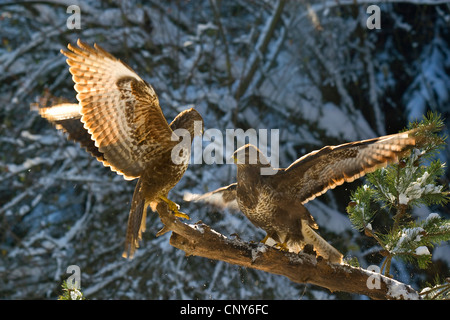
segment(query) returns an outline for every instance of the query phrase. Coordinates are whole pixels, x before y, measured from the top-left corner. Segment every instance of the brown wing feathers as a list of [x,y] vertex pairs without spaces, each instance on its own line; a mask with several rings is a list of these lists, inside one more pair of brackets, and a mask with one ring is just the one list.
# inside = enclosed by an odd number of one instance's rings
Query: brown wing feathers
[[406,151],[412,148],[415,144],[414,132],[413,130],[403,133],[350,143],[337,146],[327,146],[318,151],[310,153],[296,161],[283,172],[289,175],[289,179],[298,193],[303,204],[326,192],[326,191],[346,182],[351,182],[361,177],[366,174],[395,161]]
[[124,144],[127,142],[131,143],[128,138],[128,132],[127,123],[123,121],[123,110],[119,107],[121,104],[121,96],[115,87],[116,78],[119,73],[131,72],[127,67],[126,70],[117,70],[113,69],[116,59],[112,60],[110,55],[101,55],[105,52],[98,52],[79,41],[78,45],[81,49],[71,46],[69,43],[68,48],[74,52],[60,50],[62,53],[68,57],[67,62],[70,67],[70,71],[73,76],[74,86],[78,93],[76,98],[80,101],[82,117],[81,120],[91,135],[100,151],[103,152],[110,163],[113,170],[133,178],[139,175],[139,171],[133,172],[123,172],[123,167],[128,167],[122,163],[123,159],[131,158],[129,148]]
[[[163,114],[155,91],[128,66],[98,46],[91,47],[78,40],[78,48],[68,44],[69,51],[60,50],[67,58],[77,94],[78,104],[72,104],[65,114],[57,115],[62,108],[43,108],[41,115],[62,128],[69,134],[69,139],[76,140],[101,162],[127,179],[137,178],[163,153],[171,150],[177,142],[171,139],[173,133]],[[370,172],[395,161],[415,145],[414,130],[403,133],[334,146],[328,146],[304,156],[285,169],[281,169],[276,175],[267,177],[282,191],[293,195],[304,204],[331,189],[346,182],[351,182]],[[236,204],[236,183],[201,196],[194,196],[189,200],[201,200],[223,205]],[[141,208],[147,204],[140,193],[140,179],[133,199],[131,215],[136,210],[146,212]],[[127,234],[127,246],[138,247],[138,241],[145,226],[145,218],[134,221],[139,224],[138,233],[134,241],[129,240]],[[174,119],[173,126],[178,123]]]
[[106,161],[103,154],[99,151],[87,130],[83,127],[83,123],[80,121],[81,117],[80,108],[79,104],[63,103],[51,107],[41,108],[38,110],[41,116],[55,125],[57,129],[62,130],[68,134],[68,139],[77,142],[99,161],[102,162]]
[[222,187],[210,192],[203,194],[193,194],[188,192],[184,194],[183,200],[187,201],[202,202],[208,203],[216,207],[223,209],[227,208],[237,212],[239,209],[237,202],[237,198],[236,193],[237,183],[233,183],[228,186]]
[[[78,104],[66,104],[40,109],[40,115],[68,133],[69,139],[77,141],[106,166],[128,179],[140,177],[134,193],[127,230],[125,256],[131,257],[138,246],[141,235],[145,228],[146,207],[160,200],[179,180],[186,169],[186,165],[174,166],[169,162],[172,149],[178,142],[177,138],[172,140],[174,133],[171,127],[188,129],[192,136],[195,135],[193,125],[194,121],[202,121],[200,114],[192,108],[179,114],[169,126],[159,105],[158,97],[152,87],[139,77],[132,69],[98,46],[91,47],[78,40],[77,47],[68,44],[68,50],[60,50],[66,57],[77,94]],[[152,181],[154,173],[168,173]]]
[[77,96],[81,106],[82,121],[100,151],[104,154],[107,161],[112,170],[123,175],[125,179],[133,179],[139,176],[154,156],[172,147],[171,136],[172,132],[159,106],[158,98],[152,87],[148,85],[126,65],[98,46],[91,47],[78,40],[78,48],[68,44],[69,51],[60,50],[66,56],[75,85]]

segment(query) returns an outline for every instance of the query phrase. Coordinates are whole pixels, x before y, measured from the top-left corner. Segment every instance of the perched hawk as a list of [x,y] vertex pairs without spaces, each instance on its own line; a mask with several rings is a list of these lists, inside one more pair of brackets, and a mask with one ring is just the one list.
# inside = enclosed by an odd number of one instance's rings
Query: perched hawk
[[321,149],[310,153],[298,159],[285,169],[273,169],[266,157],[255,146],[248,144],[236,150],[233,156],[237,167],[237,182],[230,185],[202,195],[185,194],[185,200],[192,201],[204,201],[217,205],[230,206],[237,202],[239,208],[254,225],[263,229],[267,234],[263,242],[269,244],[276,244],[281,247],[297,253],[307,244],[313,245],[316,252],[321,256],[333,263],[342,263],[342,254],[314,231],[318,226],[304,204],[331,189],[346,182],[351,182],[366,174],[395,161],[415,145],[415,129],[407,132],[372,139],[348,143],[336,146],[327,146]]
[[[203,120],[198,112],[193,108],[181,112],[169,125],[162,112],[157,96],[153,88],[136,74],[131,68],[98,46],[91,47],[78,40],[78,48],[68,44],[69,51],[60,50],[66,56],[77,94],[78,104],[62,104],[40,110],[41,115],[68,133],[68,138],[79,142],[84,148],[105,165],[128,180],[139,178],[134,191],[128,222],[125,245],[123,256],[132,258],[141,238],[141,234],[145,230],[146,212],[148,205],[154,212],[159,201],[167,202],[170,209],[179,217],[190,218],[178,210],[178,205],[168,199],[168,193],[180,180],[187,168],[190,156],[191,143],[194,135],[203,133],[194,131],[194,124],[203,129]],[[184,143],[180,149],[180,141],[188,138],[189,143]],[[182,137],[178,132],[185,133]]]

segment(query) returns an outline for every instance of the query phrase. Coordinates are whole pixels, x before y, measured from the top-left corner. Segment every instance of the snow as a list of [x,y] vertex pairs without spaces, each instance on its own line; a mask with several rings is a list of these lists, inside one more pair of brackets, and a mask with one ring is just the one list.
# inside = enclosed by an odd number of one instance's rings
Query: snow
[[399,203],[407,205],[410,201],[421,198],[422,195],[442,193],[442,186],[437,186],[433,184],[428,184],[427,181],[429,174],[426,170],[421,177],[417,178],[417,180],[411,183],[404,191],[399,194]]
[[388,296],[392,297],[394,299],[416,300],[420,299],[419,298],[418,294],[413,292],[408,292],[408,291],[403,283],[400,283],[394,280],[392,280],[388,285]]
[[427,222],[428,222],[435,219],[440,219],[440,215],[437,213],[431,213],[427,216],[426,221]]
[[407,205],[410,200],[404,193],[400,193],[399,196],[399,204]]
[[[399,4],[386,4],[382,1],[357,1],[361,4],[378,3],[393,27],[361,38],[353,37],[366,14],[355,17],[345,12],[354,1],[326,1],[310,5],[323,31],[315,31],[303,2],[288,2],[265,53],[261,50],[274,14],[274,4],[242,1],[202,2],[189,1],[173,2],[100,2],[89,0],[80,3],[82,30],[66,32],[66,7],[74,2],[66,0],[31,4],[13,3],[2,7],[0,22],[3,37],[0,49],[0,189],[1,196],[0,219],[6,223],[5,241],[1,244],[0,295],[20,299],[34,297],[54,299],[58,281],[63,277],[68,264],[77,263],[81,268],[85,296],[94,299],[240,299],[322,297],[320,288],[293,284],[286,278],[195,257],[188,258],[169,244],[169,236],[155,237],[156,232],[162,227],[157,214],[149,212],[147,216],[147,231],[133,261],[121,259],[122,245],[135,182],[127,182],[94,160],[75,144],[69,141],[29,108],[48,90],[53,95],[76,102],[73,83],[64,58],[58,51],[79,38],[91,44],[97,43],[134,68],[157,92],[164,115],[170,120],[187,106],[194,105],[205,119],[205,129],[280,129],[280,167],[286,167],[305,153],[331,143],[341,143],[372,137],[404,125],[401,115],[420,118],[427,108],[448,112],[450,59],[444,15],[435,16],[426,40],[414,39],[414,56],[396,48],[409,48],[395,32],[411,28],[411,32],[418,32],[415,18],[403,14]],[[265,233],[254,226],[241,214],[183,201],[184,192],[200,194],[235,182],[236,170],[233,164],[209,165],[192,163],[182,180],[169,194],[194,221],[201,220],[225,236],[237,233],[243,240],[234,242],[259,241]],[[357,238],[345,213],[345,204],[356,183],[343,185],[340,190],[332,190],[308,203],[307,207],[330,242],[335,242],[354,253],[363,265],[367,262],[366,252],[375,252],[374,247],[355,246]],[[400,194],[404,204],[425,192],[437,192],[423,179]],[[252,65],[257,69],[242,99],[236,99],[235,90]],[[449,264],[449,246],[437,246],[433,251],[433,259],[440,259]],[[403,241],[420,239],[420,232],[403,230],[399,236]],[[404,265],[398,265],[399,275],[414,283]],[[252,254],[255,259],[267,247],[258,245]],[[219,19],[211,11],[211,2],[217,6]],[[386,40],[382,46],[374,46],[381,38]],[[398,295],[402,289],[398,286],[391,294]],[[407,88],[402,92],[395,92],[398,87]],[[330,299],[337,295],[325,291]],[[202,225],[190,225],[203,231]],[[386,10],[396,5],[400,10]],[[240,14],[230,16],[237,8]],[[429,13],[438,7],[430,6]],[[432,1],[409,1],[415,3]]]
[[257,247],[256,248],[252,248],[251,253],[252,259],[252,263],[254,263],[257,259],[261,253],[265,253],[267,250],[267,246],[266,244],[258,243]]
[[16,174],[30,169],[34,167],[42,164],[46,164],[50,165],[53,163],[52,159],[48,159],[39,157],[34,157],[36,158],[29,158],[25,160],[22,164],[7,164],[7,170],[8,170],[10,174]]
[[56,136],[41,135],[33,134],[26,130],[25,130],[21,132],[21,137],[28,140],[33,141],[37,141],[42,144],[48,145],[52,145],[56,143],[58,141],[60,141],[58,137],[55,135]]
[[202,225],[198,224],[187,224],[188,226],[197,231],[198,231],[203,234],[204,233],[204,229]]
[[402,252],[406,249],[403,248],[403,243],[411,242],[412,241],[416,241],[416,242],[420,241],[422,236],[421,234],[425,231],[423,228],[419,227],[414,227],[416,228],[406,228],[402,229],[401,234],[401,236],[392,250],[392,252]]
[[208,23],[204,24],[198,24],[197,27],[197,33],[198,37],[200,35],[204,32],[208,30],[216,30],[219,28],[211,22],[209,21]]
[[83,297],[81,292],[77,289],[73,289],[71,290],[70,291],[70,296],[71,300],[82,300],[82,296]]
[[450,98],[447,84],[449,83],[450,79],[449,75],[445,72],[445,65],[449,63],[445,61],[445,45],[442,40],[437,38],[432,41],[428,49],[424,51],[423,63],[420,66],[420,76],[418,76],[410,86],[406,92],[406,96],[408,100],[406,107],[407,108],[410,120],[420,119],[427,107],[427,104],[431,104],[435,107],[448,104]]
[[427,247],[425,246],[421,246],[417,248],[416,247],[415,254],[418,255],[431,255]]

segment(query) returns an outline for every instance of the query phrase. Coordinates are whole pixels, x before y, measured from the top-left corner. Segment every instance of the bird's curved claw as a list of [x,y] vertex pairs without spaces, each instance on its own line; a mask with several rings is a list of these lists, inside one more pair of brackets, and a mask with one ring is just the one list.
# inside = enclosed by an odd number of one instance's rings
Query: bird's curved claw
[[174,215],[177,217],[182,218],[189,220],[190,220],[190,219],[189,215],[186,214],[182,212],[178,211],[174,211]]
[[276,242],[273,244],[268,244],[266,243],[269,238],[272,238],[268,235],[266,235],[265,238],[260,241],[260,242],[269,246],[271,246],[282,251],[290,252],[289,251],[289,247],[288,249],[287,243],[284,243]]
[[273,246],[275,247],[282,251],[289,252],[289,249],[286,243],[277,243]]
[[176,217],[183,218],[188,220],[190,219],[189,215],[186,214],[180,211],[179,210],[180,206],[166,197],[162,196],[160,198],[165,202],[167,203],[168,207],[169,210],[173,212],[173,213]]

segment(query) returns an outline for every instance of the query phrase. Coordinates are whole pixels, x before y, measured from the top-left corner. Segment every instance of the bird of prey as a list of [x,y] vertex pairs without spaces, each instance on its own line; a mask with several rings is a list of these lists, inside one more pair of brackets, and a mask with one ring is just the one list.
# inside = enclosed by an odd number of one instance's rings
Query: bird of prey
[[267,158],[255,146],[248,144],[236,150],[233,155],[237,168],[237,182],[202,195],[185,194],[185,201],[201,201],[225,207],[237,204],[239,208],[254,225],[263,229],[267,234],[262,242],[271,245],[275,244],[284,249],[298,253],[306,244],[313,245],[317,254],[333,263],[342,263],[342,254],[314,231],[319,228],[312,216],[304,205],[309,201],[346,182],[351,182],[364,175],[388,164],[396,161],[416,145],[415,130],[366,140],[347,143],[336,146],[326,146],[303,156],[286,168],[272,168]]
[[[194,135],[201,135],[202,131],[193,128],[203,128],[203,118],[194,108],[182,111],[169,125],[160,107],[158,98],[153,88],[141,78],[128,66],[97,45],[92,47],[78,40],[77,47],[68,44],[68,50],[60,50],[67,58],[77,96],[78,104],[61,104],[40,110],[40,114],[59,128],[68,133],[68,138],[76,141],[98,160],[128,181],[138,178],[133,196],[129,216],[123,257],[132,258],[145,230],[146,212],[149,205],[154,212],[160,200],[166,202],[171,210],[177,217],[190,218],[180,211],[177,204],[168,199],[168,193],[179,181],[187,169],[191,151],[191,143]],[[190,143],[183,143],[185,138]]]

